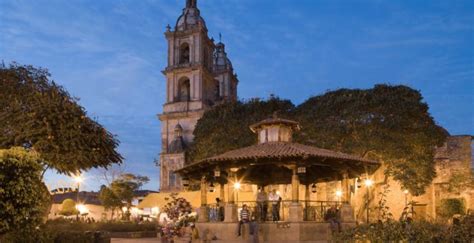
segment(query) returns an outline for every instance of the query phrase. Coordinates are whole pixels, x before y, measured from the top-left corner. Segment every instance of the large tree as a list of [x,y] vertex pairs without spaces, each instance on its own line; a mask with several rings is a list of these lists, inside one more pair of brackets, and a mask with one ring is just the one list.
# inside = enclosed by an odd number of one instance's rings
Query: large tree
[[253,100],[246,102],[226,103],[207,111],[197,124],[194,133],[195,137],[194,142],[189,151],[191,161],[195,161],[233,149],[255,144],[256,136],[248,129],[249,125],[271,116],[277,110],[280,117],[293,119],[300,122],[303,129],[294,135],[296,142],[353,154],[366,158],[375,159],[385,163],[387,175],[391,175],[413,194],[418,195],[424,192],[424,188],[430,184],[435,175],[434,166],[434,156],[435,148],[444,142],[447,132],[436,124],[428,111],[428,105],[424,103],[421,94],[417,91],[405,86],[376,85],[373,89],[341,89],[310,98],[299,106],[295,108],[291,102],[272,97],[268,100]]
[[28,151],[22,148],[16,147],[6,150],[0,149],[0,241],[3,234],[14,231],[15,232],[32,230],[41,223],[47,214],[50,201],[50,197],[47,188],[41,180],[41,173],[42,169],[38,162],[40,159],[36,153],[32,151]]
[[199,120],[194,131],[195,139],[189,151],[188,162],[195,161],[211,156],[225,152],[229,150],[251,145],[256,143],[256,137],[249,129],[250,125],[264,119],[272,116],[276,111],[282,117],[289,117],[295,106],[290,101],[281,99],[273,96],[266,100],[256,99],[252,99],[246,102],[241,101],[224,103],[206,112],[203,117]]
[[435,176],[434,157],[436,147],[442,145],[448,133],[443,128],[437,125],[431,116],[420,92],[406,86],[377,85],[371,89],[341,89],[312,97],[297,107],[296,117],[304,128],[297,136],[296,140],[303,143],[353,154],[383,162],[386,167],[386,175],[392,176],[414,195],[424,194],[425,187],[429,185]]
[[51,81],[49,72],[45,69],[37,68],[30,66],[24,66],[13,63],[9,68],[0,68],[0,148],[9,148],[15,146],[29,147],[38,152],[42,160],[40,162],[44,169],[53,168],[62,173],[69,174],[92,168],[105,167],[114,163],[120,163],[122,159],[121,155],[116,151],[119,141],[98,123],[87,116],[86,111],[77,103],[77,99],[72,97],[64,88]]

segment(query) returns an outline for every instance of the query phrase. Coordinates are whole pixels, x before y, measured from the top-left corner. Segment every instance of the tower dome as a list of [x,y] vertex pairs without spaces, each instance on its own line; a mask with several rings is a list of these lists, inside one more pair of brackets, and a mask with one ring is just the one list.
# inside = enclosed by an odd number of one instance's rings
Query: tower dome
[[214,66],[216,71],[228,70],[232,70],[232,64],[228,57],[227,58],[227,54],[225,51],[225,45],[221,42],[220,42],[215,45],[216,49],[214,57]]
[[183,10],[183,12],[177,20],[175,29],[178,31],[184,31],[182,30],[192,29],[196,27],[201,26],[205,29],[206,29],[206,25],[204,19],[200,16],[200,12],[198,8],[197,7],[197,0],[187,0],[186,2],[186,6]]

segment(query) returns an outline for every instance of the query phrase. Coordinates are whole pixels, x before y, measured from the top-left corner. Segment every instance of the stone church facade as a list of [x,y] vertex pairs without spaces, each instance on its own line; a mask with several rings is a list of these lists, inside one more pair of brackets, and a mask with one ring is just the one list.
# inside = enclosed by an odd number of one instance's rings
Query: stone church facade
[[209,37],[205,21],[201,16],[200,11],[197,6],[197,0],[187,0],[186,4],[173,29],[168,25],[165,34],[168,43],[167,66],[163,72],[166,77],[166,102],[163,106],[163,113],[158,116],[161,122],[161,140],[162,145],[159,164],[160,168],[160,191],[179,191],[181,187],[181,180],[173,171],[180,168],[184,165],[186,148],[193,142],[193,132],[196,124],[207,109],[222,102],[236,100],[238,80],[225,50],[225,45],[220,41],[216,44],[214,39]]

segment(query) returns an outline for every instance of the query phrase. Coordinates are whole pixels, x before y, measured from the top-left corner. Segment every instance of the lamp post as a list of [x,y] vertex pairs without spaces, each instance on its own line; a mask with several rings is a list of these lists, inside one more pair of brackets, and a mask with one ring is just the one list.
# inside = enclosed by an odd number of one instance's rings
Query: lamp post
[[404,190],[403,192],[405,195],[405,208],[409,207],[408,206],[408,195],[409,191],[408,190]]
[[81,175],[79,173],[77,176],[76,174],[73,178],[74,180],[77,184],[77,195],[76,202],[79,203],[79,199],[80,185],[82,181],[83,183],[83,179]]
[[370,198],[369,188],[373,185],[373,181],[371,179],[367,179],[365,180],[366,192],[366,199],[367,197],[366,204],[366,221],[368,225],[369,223],[369,196]]

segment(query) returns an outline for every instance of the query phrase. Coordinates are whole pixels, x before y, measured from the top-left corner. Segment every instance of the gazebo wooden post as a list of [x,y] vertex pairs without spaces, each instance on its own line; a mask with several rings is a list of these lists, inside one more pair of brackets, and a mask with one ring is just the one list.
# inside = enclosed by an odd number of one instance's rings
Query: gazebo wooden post
[[198,221],[201,222],[208,222],[208,217],[207,198],[207,184],[205,176],[204,175],[201,179],[200,188],[201,186],[201,206],[199,212],[199,216]]
[[234,187],[229,183],[235,179],[235,173],[230,170],[228,173],[227,187],[228,189],[228,200],[226,205],[225,206],[225,212],[224,222],[238,222],[237,212],[238,212],[234,197]]
[[292,171],[292,202],[289,207],[289,219],[287,219],[291,222],[298,222],[303,221],[303,211],[302,206],[299,202],[299,178],[297,172],[297,166],[295,165],[291,167]]

